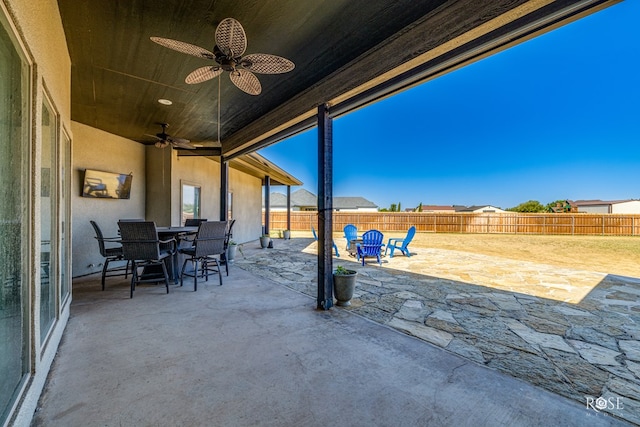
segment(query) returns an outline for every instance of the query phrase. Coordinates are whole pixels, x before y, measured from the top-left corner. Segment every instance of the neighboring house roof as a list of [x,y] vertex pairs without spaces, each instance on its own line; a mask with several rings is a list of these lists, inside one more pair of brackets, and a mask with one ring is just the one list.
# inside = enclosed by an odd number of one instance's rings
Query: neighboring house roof
[[[305,189],[300,189],[291,193],[291,206],[306,206],[317,207],[317,196]],[[286,205],[286,195],[285,197],[285,207]]]
[[350,209],[373,208],[379,207],[374,203],[362,197],[333,197],[333,209]]
[[455,207],[451,205],[422,205],[422,212],[439,211],[451,211],[455,210]]
[[505,212],[501,208],[490,205],[473,205],[475,206],[464,207],[460,206],[456,206],[456,212],[473,212],[486,211]]
[[[285,194],[276,192],[272,192],[274,193],[270,193],[270,206],[273,207],[285,207],[286,209],[287,203],[287,198]],[[264,200],[263,202],[263,207],[264,205]]]
[[574,204],[580,206],[593,206],[610,205],[630,202],[635,200],[631,199],[619,200],[606,201],[595,199],[593,200],[578,200],[574,201]]
[[[379,207],[374,203],[362,197],[333,197],[333,209],[350,209],[373,208]],[[291,207],[310,207],[317,208],[317,196],[305,189],[300,189],[291,193]],[[276,192],[270,193],[270,206],[273,208],[286,208],[287,204],[287,198],[285,194]]]

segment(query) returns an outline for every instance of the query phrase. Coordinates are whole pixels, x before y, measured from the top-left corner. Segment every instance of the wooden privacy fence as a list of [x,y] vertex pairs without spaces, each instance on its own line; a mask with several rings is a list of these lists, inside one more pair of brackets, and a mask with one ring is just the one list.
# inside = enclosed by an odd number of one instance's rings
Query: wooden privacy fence
[[[640,214],[584,214],[580,213],[544,214],[511,213],[503,214],[473,213],[415,213],[365,212],[361,213],[351,212],[333,212],[333,230],[338,233],[348,224],[355,224],[359,230],[377,229],[383,231],[405,231],[411,226],[416,226],[417,232],[455,233],[524,234],[640,236]],[[317,229],[317,212],[305,212],[293,211],[291,215],[291,231],[310,231],[312,226]],[[270,230],[283,230],[287,228],[287,212],[273,211],[270,214]]]

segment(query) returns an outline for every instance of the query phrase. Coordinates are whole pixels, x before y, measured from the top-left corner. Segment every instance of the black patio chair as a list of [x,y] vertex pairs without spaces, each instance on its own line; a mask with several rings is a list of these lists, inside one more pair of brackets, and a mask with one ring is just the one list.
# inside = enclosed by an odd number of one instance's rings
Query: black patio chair
[[[193,242],[195,235],[191,234],[189,235],[185,235],[180,237],[178,243],[178,248],[180,249],[187,248],[193,246]],[[186,218],[184,225],[186,227],[198,227],[202,222],[206,222],[208,219],[198,218]]]
[[103,264],[101,282],[103,292],[105,289],[105,281],[106,277],[112,277],[124,275],[126,280],[128,276],[130,261],[128,259],[125,267],[120,266],[109,269],[109,263],[117,261],[124,261],[123,251],[119,237],[109,237],[105,238],[100,228],[96,222],[90,219],[90,222],[94,229],[96,235],[95,238],[98,241],[100,254],[105,258]]
[[207,220],[208,219],[198,218],[187,218],[186,220],[185,218],[185,222],[184,226],[186,227],[191,226],[199,226],[201,222],[206,222]]
[[[217,272],[219,276],[219,282],[222,287],[222,281],[221,266],[218,258],[224,254],[225,250],[224,245],[227,227],[227,221],[212,221],[210,222],[202,222],[199,227],[194,243],[193,247],[179,249],[179,252],[187,256],[182,266],[180,284],[182,287],[184,276],[194,277],[194,291],[197,291],[198,274],[205,278],[208,282],[208,276],[210,272]],[[189,272],[185,271],[188,262],[191,262],[193,266],[193,271]],[[210,264],[215,264],[215,270]]]
[[[173,258],[176,252],[176,239],[160,240],[157,233],[155,222],[149,221],[134,222],[130,221],[118,221],[124,258],[132,262],[132,274],[130,295],[131,299],[138,283],[156,283],[164,281],[167,295],[169,291],[169,277],[166,262],[173,264]],[[137,270],[142,267],[142,274]]]

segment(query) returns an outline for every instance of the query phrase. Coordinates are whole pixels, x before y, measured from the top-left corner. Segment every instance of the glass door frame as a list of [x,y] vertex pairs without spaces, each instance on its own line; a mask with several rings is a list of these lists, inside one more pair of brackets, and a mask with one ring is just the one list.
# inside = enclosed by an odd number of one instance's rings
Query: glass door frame
[[[45,104],[49,111],[53,128],[51,134],[53,138],[52,146],[47,148],[51,157],[49,167],[49,180],[50,216],[49,220],[50,228],[49,238],[50,242],[49,269],[49,295],[55,300],[48,303],[53,311],[50,323],[44,324],[40,318],[40,353],[44,352],[51,334],[60,318],[61,307],[60,296],[60,269],[58,268],[60,260],[60,237],[59,233],[60,219],[60,202],[59,198],[60,182],[58,171],[60,170],[60,116],[44,82],[42,82],[42,101],[39,105],[42,109],[40,116],[39,128],[42,129],[39,142],[41,155],[45,156],[43,144],[44,134],[43,122]],[[41,184],[35,195],[42,200],[42,193],[45,176],[41,175]],[[41,205],[40,214],[41,220],[40,241],[42,242],[43,211],[43,206]],[[40,295],[40,305],[37,309],[42,313],[42,307],[43,295]],[[39,161],[41,174],[44,169],[42,156]],[[41,282],[38,289],[42,289]],[[46,326],[46,331],[41,329]]]

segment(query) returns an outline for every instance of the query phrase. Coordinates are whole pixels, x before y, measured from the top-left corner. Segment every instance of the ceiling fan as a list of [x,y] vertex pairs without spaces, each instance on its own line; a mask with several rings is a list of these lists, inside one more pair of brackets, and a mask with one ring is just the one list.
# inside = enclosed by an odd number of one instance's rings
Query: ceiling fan
[[164,148],[170,145],[174,148],[187,149],[193,149],[197,148],[190,144],[190,140],[180,138],[172,137],[166,133],[166,129],[169,125],[166,123],[159,123],[162,127],[162,132],[155,135],[145,134],[151,137],[156,138],[155,147],[160,148]]
[[227,71],[233,84],[246,93],[253,95],[260,95],[262,88],[258,78],[252,73],[265,74],[279,74],[291,71],[295,66],[293,62],[280,56],[260,53],[243,56],[247,46],[247,40],[245,32],[241,24],[233,18],[224,18],[215,30],[215,45],[212,52],[198,46],[176,40],[158,37],[151,37],[151,40],[165,47],[194,56],[215,61],[216,65],[197,68],[186,77],[185,82],[189,84],[200,83],[214,78]]

